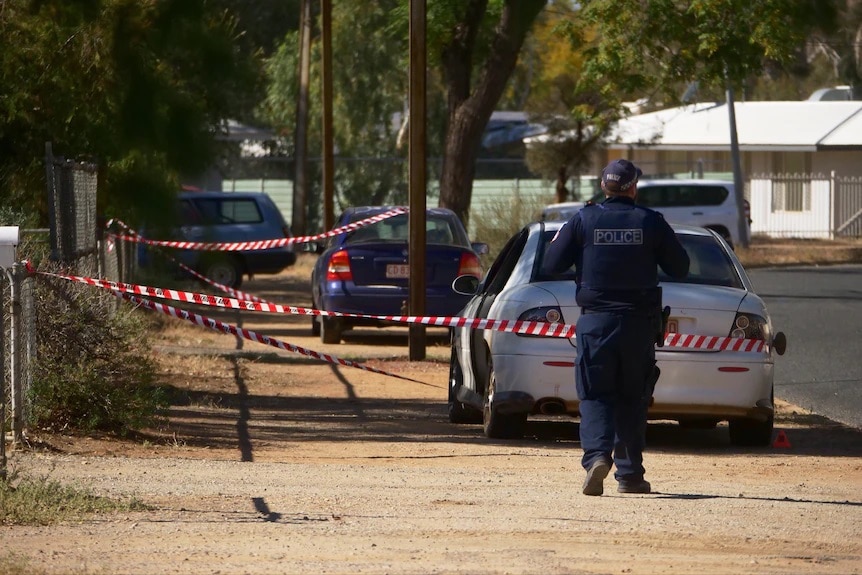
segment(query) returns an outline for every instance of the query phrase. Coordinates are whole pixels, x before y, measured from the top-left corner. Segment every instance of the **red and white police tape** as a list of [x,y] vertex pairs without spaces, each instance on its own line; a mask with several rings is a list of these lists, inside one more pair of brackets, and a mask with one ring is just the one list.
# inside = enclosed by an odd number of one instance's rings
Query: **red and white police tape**
[[[167,254],[162,254],[177,265],[183,270],[203,282],[225,293],[227,293],[241,300],[247,300],[259,302],[266,302],[266,300],[254,295],[219,283],[193,269],[175,258]],[[132,236],[140,237],[138,233],[119,220],[110,220],[105,228],[110,228],[114,222],[127,229]],[[109,243],[109,252],[113,246],[114,240],[127,237],[110,234],[107,240]],[[148,246],[151,247],[159,247],[157,246]]]
[[[472,319],[461,317],[423,316],[383,316],[330,312],[307,308],[246,300],[124,283],[86,277],[34,271],[29,262],[24,262],[31,272],[60,278],[118,292],[222,308],[269,313],[317,316],[361,318],[408,324],[414,323],[437,327],[449,327],[483,329],[527,335],[564,338],[575,337],[575,325],[532,321],[485,319]],[[693,349],[708,351],[736,351],[762,353],[766,350],[766,342],[761,340],[673,333],[668,333],[663,344],[667,347]]]
[[113,234],[108,234],[117,239],[141,243],[149,245],[191,250],[222,251],[240,251],[268,249],[298,243],[306,243],[334,236],[366,226],[400,214],[406,213],[407,209],[399,207],[371,217],[316,235],[243,242],[220,243],[216,242],[197,242],[166,240],[153,240],[145,238],[120,220],[116,219],[109,220],[105,227],[109,228],[115,223],[130,233],[125,235]]
[[424,382],[349,360],[342,359],[332,355],[318,352],[273,338],[253,331],[197,314],[148,300],[115,290],[112,290],[114,294],[142,307],[191,322],[212,329],[291,352],[297,353],[332,364],[340,365],[359,369],[425,385],[430,385]]

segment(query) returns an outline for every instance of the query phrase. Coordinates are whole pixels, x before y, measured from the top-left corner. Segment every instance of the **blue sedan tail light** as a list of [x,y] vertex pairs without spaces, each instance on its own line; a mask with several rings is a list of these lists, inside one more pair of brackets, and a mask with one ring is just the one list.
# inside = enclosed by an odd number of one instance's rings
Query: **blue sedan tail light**
[[326,281],[352,281],[352,271],[350,267],[350,263],[347,251],[342,249],[333,253],[330,258],[326,271]]
[[471,275],[481,279],[482,273],[482,268],[478,256],[471,252],[465,252],[461,254],[457,276]]

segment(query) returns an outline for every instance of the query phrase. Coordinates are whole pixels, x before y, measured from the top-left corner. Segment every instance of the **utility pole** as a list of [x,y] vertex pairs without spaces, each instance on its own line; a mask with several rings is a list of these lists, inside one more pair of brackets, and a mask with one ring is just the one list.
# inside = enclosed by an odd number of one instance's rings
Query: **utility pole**
[[306,212],[307,208],[307,148],[308,132],[309,98],[310,59],[311,41],[311,0],[302,0],[300,10],[300,36],[299,89],[297,94],[296,123],[294,139],[295,153],[294,152],[295,167],[293,189],[291,224],[293,235],[305,235],[307,224]]
[[333,114],[331,30],[331,17],[332,7],[331,0],[321,0],[322,84],[322,138],[323,142],[322,159],[323,217],[323,230],[330,230],[334,225],[334,177],[333,152],[334,148],[333,139]]
[[[425,253],[426,241],[425,226],[427,179],[426,172],[426,0],[410,0],[409,13],[409,111],[409,246],[408,250],[409,272],[409,289],[408,312],[412,317],[425,315],[426,282],[425,273]],[[424,325],[411,323],[409,327],[409,357],[411,361],[424,360],[426,356],[426,331]]]
[[728,107],[730,130],[732,165],[733,163],[734,188],[737,202],[738,212],[738,218],[739,243],[741,248],[748,248],[749,244],[747,231],[748,227],[747,217],[745,213],[744,204],[744,181],[742,176],[742,172],[737,130],[735,110],[734,90],[728,78],[727,83],[726,98]]

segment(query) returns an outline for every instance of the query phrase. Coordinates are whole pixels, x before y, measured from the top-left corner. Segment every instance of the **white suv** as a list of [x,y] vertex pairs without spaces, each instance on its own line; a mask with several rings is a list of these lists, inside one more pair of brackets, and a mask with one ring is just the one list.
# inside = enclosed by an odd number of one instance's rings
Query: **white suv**
[[[700,226],[713,229],[723,236],[732,247],[740,243],[738,219],[739,215],[733,182],[719,180],[687,179],[641,179],[638,183],[638,194],[637,203],[662,213],[668,222]],[[584,206],[584,202],[566,202],[546,206],[542,213],[542,220],[553,220],[568,219]],[[746,219],[746,240],[750,240],[750,209],[747,201],[743,200]],[[604,195],[598,195],[593,201],[601,201]]]

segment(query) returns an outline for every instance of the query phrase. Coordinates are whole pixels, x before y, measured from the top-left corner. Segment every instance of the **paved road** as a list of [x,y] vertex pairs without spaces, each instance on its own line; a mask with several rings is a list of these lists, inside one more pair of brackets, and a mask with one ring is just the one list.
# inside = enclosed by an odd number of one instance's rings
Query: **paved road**
[[839,422],[862,428],[862,264],[837,266],[751,269],[749,273],[757,293],[765,299],[776,329],[786,333],[788,340],[788,353],[776,359],[775,378],[776,396]]

